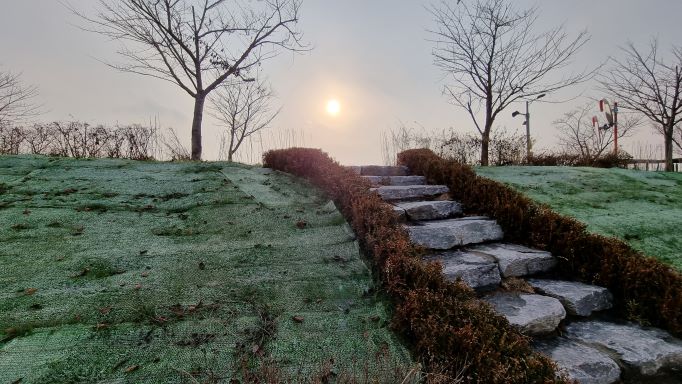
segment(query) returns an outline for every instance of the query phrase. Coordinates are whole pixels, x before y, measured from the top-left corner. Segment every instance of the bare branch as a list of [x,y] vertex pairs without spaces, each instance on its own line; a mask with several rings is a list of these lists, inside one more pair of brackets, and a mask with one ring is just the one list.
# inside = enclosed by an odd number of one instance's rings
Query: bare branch
[[95,32],[121,42],[123,47],[117,52],[126,60],[121,64],[108,64],[118,70],[157,78],[174,83],[195,99],[194,116],[192,131],[192,159],[201,158],[201,127],[204,101],[209,94],[231,78],[240,79],[250,78],[249,73],[282,50],[299,51],[307,50],[307,46],[302,42],[302,34],[297,28],[301,0],[264,0],[256,2],[245,0],[122,0],[114,2],[107,0],[99,0],[99,10],[95,16],[88,16],[66,4],[76,14],[86,23],[83,29]]
[[21,75],[9,72],[0,72],[0,125],[15,124],[40,114],[40,106],[34,101],[38,94],[38,89],[34,86],[27,86],[22,84],[21,79]]
[[[601,127],[593,127],[592,118],[596,112],[594,102],[589,102],[565,114],[560,118],[554,121],[554,125],[559,132],[559,142],[569,154],[579,155],[587,164],[592,163],[605,153],[614,143],[614,138],[613,131],[605,129]],[[622,114],[619,119],[618,134],[618,138],[628,137],[642,124],[642,120],[639,116],[631,114]]]
[[435,47],[433,53],[435,64],[448,74],[451,83],[446,86],[446,92],[453,104],[466,110],[482,137],[481,164],[488,165],[488,144],[492,127],[497,116],[513,102],[562,89],[582,82],[592,77],[595,71],[585,71],[559,76],[560,72],[570,65],[574,56],[589,40],[589,35],[584,31],[571,39],[562,26],[539,34],[534,34],[534,26],[538,16],[538,9],[518,10],[507,0],[476,0],[472,3],[443,1],[430,9],[438,27],[431,31]]

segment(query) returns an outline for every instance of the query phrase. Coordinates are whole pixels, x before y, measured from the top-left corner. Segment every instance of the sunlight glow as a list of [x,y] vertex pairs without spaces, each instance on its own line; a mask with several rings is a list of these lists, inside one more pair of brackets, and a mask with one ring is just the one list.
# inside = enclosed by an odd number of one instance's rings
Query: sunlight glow
[[332,117],[338,116],[341,111],[341,105],[338,100],[334,99],[329,99],[326,105],[326,110],[329,115],[334,116]]

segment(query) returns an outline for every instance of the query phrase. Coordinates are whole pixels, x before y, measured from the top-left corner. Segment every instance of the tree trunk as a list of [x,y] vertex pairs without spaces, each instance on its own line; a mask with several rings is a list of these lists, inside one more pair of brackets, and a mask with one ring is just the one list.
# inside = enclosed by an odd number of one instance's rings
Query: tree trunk
[[673,137],[674,127],[667,127],[664,129],[665,145],[665,171],[670,172],[674,172],[673,157]]
[[488,112],[488,116],[486,117],[486,121],[483,132],[481,136],[481,166],[489,166],[489,151],[490,135],[492,128],[493,121]]
[[203,112],[205,100],[205,95],[198,94],[195,98],[195,102],[193,118],[191,137],[191,159],[193,160],[200,161],[202,154],[202,126]]
[[489,164],[489,132],[487,132],[482,135],[481,148],[481,165],[484,166],[488,166]]

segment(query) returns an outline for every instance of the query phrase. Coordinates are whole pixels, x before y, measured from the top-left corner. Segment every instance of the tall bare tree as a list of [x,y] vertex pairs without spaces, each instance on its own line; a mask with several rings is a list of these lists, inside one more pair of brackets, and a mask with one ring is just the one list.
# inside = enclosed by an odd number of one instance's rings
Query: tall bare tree
[[657,39],[652,39],[648,51],[640,51],[631,42],[622,48],[624,59],[612,59],[612,67],[600,79],[601,86],[618,101],[620,107],[641,113],[655,124],[656,128],[664,137],[665,167],[666,171],[673,171],[673,147],[675,128],[682,120],[682,47],[673,47],[669,60],[664,60],[659,53]]
[[488,153],[491,131],[497,116],[511,104],[521,99],[534,97],[580,83],[591,76],[591,70],[559,76],[559,72],[567,67],[574,56],[589,39],[589,35],[584,31],[571,39],[562,26],[542,33],[535,34],[534,27],[538,17],[538,8],[523,10],[516,9],[511,0],[457,0],[449,0],[429,8],[437,26],[432,32],[435,44],[434,55],[436,65],[448,74],[451,83],[445,86],[445,94],[449,96],[453,104],[466,110],[482,138],[481,165],[488,165]]
[[[553,122],[559,133],[559,141],[566,151],[570,153],[580,155],[581,158],[589,162],[594,162],[612,146],[614,142],[614,138],[613,131],[593,126],[593,119],[596,102],[589,102],[578,107],[568,112],[558,119]],[[617,136],[621,138],[631,135],[634,131],[641,123],[641,117],[631,114],[620,116]]]
[[16,123],[37,115],[39,112],[39,106],[35,101],[38,91],[35,86],[27,86],[22,83],[20,74],[0,71],[0,126],[6,126],[11,123]]
[[191,148],[192,160],[200,160],[202,152],[202,122],[205,102],[208,95],[229,78],[248,79],[250,70],[260,65],[265,60],[273,57],[281,50],[297,50],[306,48],[301,43],[301,32],[295,29],[299,19],[300,0],[264,0],[256,2],[243,0],[100,0],[97,16],[90,17],[71,9],[88,22],[88,29],[125,43],[118,53],[127,60],[127,64],[110,65],[120,70],[157,78],[176,84],[194,99]]
[[213,115],[225,127],[224,144],[224,150],[227,154],[227,160],[232,162],[234,156],[246,139],[259,132],[269,127],[280,111],[272,108],[272,102],[275,96],[269,86],[261,81],[254,81],[225,85],[219,88],[211,99],[213,106]]

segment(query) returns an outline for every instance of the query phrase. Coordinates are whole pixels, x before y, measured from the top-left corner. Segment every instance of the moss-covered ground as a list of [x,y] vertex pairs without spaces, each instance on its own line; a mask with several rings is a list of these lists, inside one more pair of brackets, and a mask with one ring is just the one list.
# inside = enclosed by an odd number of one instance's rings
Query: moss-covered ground
[[228,163],[165,163],[116,160],[81,160],[24,156],[0,158],[0,383],[149,382],[243,382],[245,375],[258,374],[301,382],[315,373],[328,378],[346,375],[371,376],[366,382],[400,382],[411,364],[409,355],[387,328],[387,306],[374,291],[371,275],[345,222],[331,202],[306,183],[280,173]]
[[571,216],[588,225],[588,229],[594,232],[623,239],[636,249],[673,266],[682,271],[682,173],[647,172],[634,170],[560,167],[514,167],[480,167],[475,170],[480,175],[506,183],[537,201],[547,204],[558,212]]

